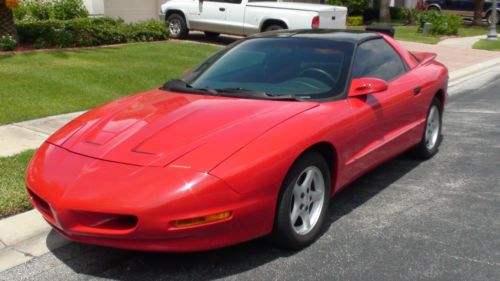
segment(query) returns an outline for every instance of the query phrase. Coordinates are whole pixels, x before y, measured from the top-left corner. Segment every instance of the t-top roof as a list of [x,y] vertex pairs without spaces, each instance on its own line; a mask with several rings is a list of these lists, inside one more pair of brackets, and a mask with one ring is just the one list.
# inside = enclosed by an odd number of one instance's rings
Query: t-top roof
[[354,44],[358,44],[365,41],[373,39],[382,38],[381,35],[374,32],[371,32],[359,30],[345,30],[323,29],[305,29],[303,30],[281,30],[269,32],[261,33],[252,36],[249,38],[269,38],[284,37],[324,39],[325,40],[340,41],[349,42]]

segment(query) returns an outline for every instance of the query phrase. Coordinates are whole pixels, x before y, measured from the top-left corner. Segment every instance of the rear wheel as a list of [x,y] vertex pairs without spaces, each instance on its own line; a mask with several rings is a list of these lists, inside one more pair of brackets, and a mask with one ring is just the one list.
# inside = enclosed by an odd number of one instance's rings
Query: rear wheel
[[205,36],[208,38],[215,38],[219,36],[220,34],[221,33],[211,32],[204,32]]
[[328,165],[322,155],[315,151],[309,151],[300,157],[292,167],[288,173],[281,190],[277,208],[274,227],[271,237],[274,243],[281,247],[291,249],[300,249],[307,246],[317,239],[325,219],[329,204],[331,184],[330,174]]
[[414,155],[419,158],[424,159],[430,158],[436,154],[439,146],[442,140],[442,106],[440,102],[435,98],[432,103],[428,111],[425,126],[425,130],[421,142],[415,147],[414,151]]
[[189,31],[188,30],[186,22],[182,16],[178,14],[172,14],[168,17],[167,22],[167,26],[169,30],[170,34],[170,37],[176,39],[183,39],[187,37]]

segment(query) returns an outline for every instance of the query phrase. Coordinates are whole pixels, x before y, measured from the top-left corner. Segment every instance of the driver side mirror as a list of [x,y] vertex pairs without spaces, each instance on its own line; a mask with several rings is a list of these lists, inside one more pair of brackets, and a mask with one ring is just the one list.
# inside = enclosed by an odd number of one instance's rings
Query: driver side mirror
[[351,86],[349,92],[349,97],[353,97],[366,96],[366,95],[380,92],[384,91],[388,89],[388,83],[382,79],[374,78],[358,78],[351,81]]

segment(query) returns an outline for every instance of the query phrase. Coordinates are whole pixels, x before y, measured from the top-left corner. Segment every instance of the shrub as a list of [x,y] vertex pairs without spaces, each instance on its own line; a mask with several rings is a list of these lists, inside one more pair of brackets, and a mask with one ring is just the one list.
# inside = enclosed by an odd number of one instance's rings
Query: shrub
[[26,17],[29,13],[30,12],[27,6],[22,4],[16,8],[12,9],[14,18],[17,21],[19,21]]
[[434,35],[457,35],[462,20],[459,16],[451,14],[447,14],[441,13],[434,11],[429,11],[421,14],[420,19],[419,18],[420,23],[419,32],[422,32],[424,23],[428,22],[432,24],[431,28],[430,33]]
[[12,51],[16,49],[17,43],[15,39],[11,36],[9,35],[5,35],[0,37],[0,50],[5,51]]
[[18,21],[26,19],[37,20],[43,20],[54,19],[65,20],[88,17],[88,12],[84,6],[82,0],[23,0],[16,9],[13,9],[15,18]]
[[42,21],[24,20],[16,24],[21,43],[26,44],[33,44],[37,48],[45,48],[54,46],[63,47],[94,46],[129,42],[146,41],[163,40],[168,38],[168,32],[164,23],[154,20],[132,24],[126,24],[122,21],[107,17],[100,18],[81,18],[63,21],[64,20],[46,20]]
[[66,20],[78,18],[83,18],[88,17],[88,12],[84,6],[82,0],[61,0],[54,2],[52,11],[51,16],[53,19]]
[[350,26],[359,26],[363,24],[364,22],[363,16],[348,16],[347,19],[347,25]]
[[327,0],[326,3],[329,4],[333,5],[344,6],[348,8],[348,15],[363,15],[368,6],[368,0]]
[[403,19],[405,20],[406,24],[412,24],[419,21],[423,11],[419,9],[413,9],[403,8],[401,12],[402,12]]
[[403,13],[404,8],[400,7],[390,7],[389,9],[391,20],[392,21],[399,21],[404,20],[404,11]]
[[28,1],[23,1],[19,7],[16,9],[22,9],[24,5],[27,12],[25,16],[38,20],[47,20],[50,18],[53,6],[53,5],[52,1],[40,0],[26,0]]
[[156,20],[148,20],[146,21],[129,24],[127,27],[128,41],[132,42],[139,41],[152,41],[163,40],[167,39],[169,35],[168,30],[163,22]]

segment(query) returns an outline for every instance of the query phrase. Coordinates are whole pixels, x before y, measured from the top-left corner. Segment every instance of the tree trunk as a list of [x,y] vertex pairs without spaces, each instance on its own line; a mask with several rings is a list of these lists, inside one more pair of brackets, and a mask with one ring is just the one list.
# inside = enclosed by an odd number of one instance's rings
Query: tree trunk
[[390,22],[391,20],[389,7],[390,3],[390,0],[380,0],[380,6],[379,17],[379,21],[384,22]]
[[474,14],[473,23],[471,24],[478,26],[482,25],[482,13],[485,0],[474,0]]
[[17,42],[18,40],[18,35],[15,27],[13,15],[11,9],[6,6],[5,4],[5,0],[0,0],[0,37],[4,36],[5,35],[11,35]]

